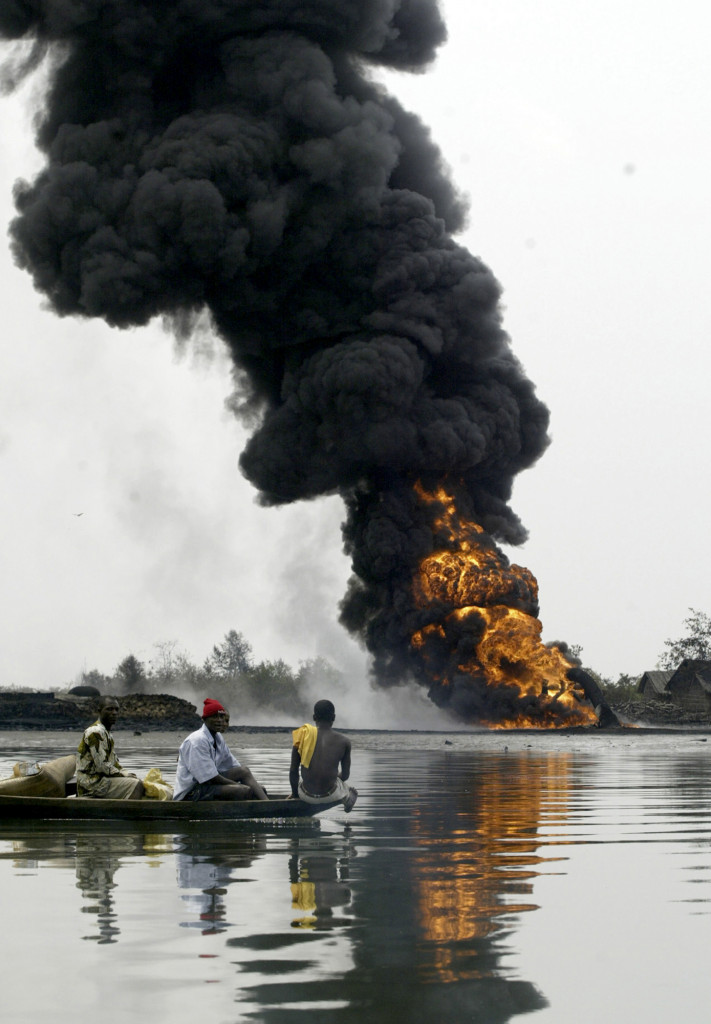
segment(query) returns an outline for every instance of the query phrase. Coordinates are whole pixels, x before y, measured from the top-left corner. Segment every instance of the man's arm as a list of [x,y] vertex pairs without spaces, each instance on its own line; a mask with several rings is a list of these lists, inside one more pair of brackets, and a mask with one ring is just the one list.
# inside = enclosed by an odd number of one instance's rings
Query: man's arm
[[341,761],[341,766],[340,777],[344,782],[349,778],[351,765],[351,744],[350,740],[346,738],[345,741],[345,749]]
[[213,777],[204,781],[211,785],[229,785],[233,784],[233,781],[226,777],[220,774],[218,774]]
[[292,749],[290,769],[289,774],[289,778],[292,796],[298,799],[299,766],[300,767],[301,760],[298,748],[294,747]]

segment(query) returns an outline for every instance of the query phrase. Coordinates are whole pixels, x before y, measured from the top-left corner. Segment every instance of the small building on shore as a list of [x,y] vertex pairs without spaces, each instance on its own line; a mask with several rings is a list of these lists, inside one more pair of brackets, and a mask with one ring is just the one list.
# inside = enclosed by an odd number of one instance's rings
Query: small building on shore
[[641,677],[637,686],[637,692],[641,694],[645,699],[663,699],[668,697],[667,686],[674,674],[674,670],[654,670],[645,672]]
[[711,714],[711,661],[691,659],[684,659],[667,683],[666,691],[673,702],[686,710],[704,715]]

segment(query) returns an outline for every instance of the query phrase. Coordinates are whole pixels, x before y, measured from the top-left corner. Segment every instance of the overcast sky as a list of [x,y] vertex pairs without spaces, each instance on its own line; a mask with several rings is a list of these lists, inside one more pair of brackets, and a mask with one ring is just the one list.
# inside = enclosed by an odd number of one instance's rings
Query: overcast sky
[[[529,542],[508,554],[538,577],[544,639],[581,644],[584,662],[609,677],[653,668],[667,638],[681,635],[689,606],[710,612],[707,451],[711,420],[707,394],[711,354],[711,201],[709,8],[693,0],[672,5],[629,0],[574,4],[559,0],[444,3],[451,40],[425,76],[387,76],[388,86],[430,125],[460,189],[470,197],[470,223],[461,240],[490,266],[504,288],[505,321],[516,353],[551,411],[552,446],[517,482],[512,504],[531,532]],[[198,663],[232,627],[244,633],[258,658],[283,658],[293,665],[318,653],[364,676],[364,657],[337,623],[337,605],[350,570],[340,540],[341,502],[331,499],[279,509],[262,510],[236,465],[246,434],[223,406],[231,388],[229,367],[221,352],[180,354],[159,324],[123,333],[99,323],[59,319],[45,309],[26,274],[14,268],[7,242],[0,247],[3,322],[0,350],[0,685],[57,686],[94,667],[109,674],[128,652],[150,662],[157,642],[176,641]],[[11,185],[40,166],[31,142],[32,88],[1,102],[0,221],[12,217]]]

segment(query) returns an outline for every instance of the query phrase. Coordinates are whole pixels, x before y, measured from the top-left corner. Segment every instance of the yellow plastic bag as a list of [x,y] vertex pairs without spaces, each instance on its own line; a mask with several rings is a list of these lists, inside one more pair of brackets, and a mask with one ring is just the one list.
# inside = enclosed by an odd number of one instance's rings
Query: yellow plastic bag
[[147,773],[143,781],[145,796],[150,799],[167,800],[172,800],[173,791],[172,787],[164,780],[159,769],[155,768],[151,768]]

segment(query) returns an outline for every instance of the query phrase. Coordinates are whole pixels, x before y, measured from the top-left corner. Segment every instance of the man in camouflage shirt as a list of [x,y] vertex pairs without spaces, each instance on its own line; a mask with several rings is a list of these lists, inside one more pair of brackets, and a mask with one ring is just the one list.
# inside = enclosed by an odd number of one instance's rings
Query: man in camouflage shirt
[[117,719],[119,711],[118,701],[114,697],[104,696],[101,701],[98,721],[85,730],[77,750],[77,796],[84,797],[123,799],[141,799],[144,793],[144,786],[135,774],[125,772],[121,767],[114,750],[114,741],[110,731]]

